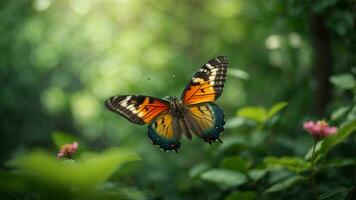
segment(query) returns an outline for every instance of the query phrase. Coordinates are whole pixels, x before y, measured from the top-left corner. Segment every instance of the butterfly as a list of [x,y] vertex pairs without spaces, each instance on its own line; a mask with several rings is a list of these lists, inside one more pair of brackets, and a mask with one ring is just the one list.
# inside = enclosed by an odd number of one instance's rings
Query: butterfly
[[150,96],[138,95],[126,95],[112,96],[104,102],[107,109],[122,116],[131,122],[142,125],[148,123],[148,129],[147,133],[153,144],[160,146],[161,149],[177,152],[181,145],[180,140],[184,134],[190,141],[192,138],[192,134],[211,144],[217,140],[221,142],[220,135],[224,129],[223,127],[225,123],[223,110],[217,105],[212,103],[221,96],[226,78],[228,59],[224,56],[219,56],[209,61],[198,70],[190,81],[184,90],[180,98],[171,96],[166,100]]

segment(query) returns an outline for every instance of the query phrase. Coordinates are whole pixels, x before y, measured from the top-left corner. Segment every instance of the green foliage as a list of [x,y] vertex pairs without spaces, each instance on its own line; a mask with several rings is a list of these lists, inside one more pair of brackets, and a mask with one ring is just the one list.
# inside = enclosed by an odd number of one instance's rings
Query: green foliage
[[226,200],[253,200],[257,199],[255,193],[251,191],[248,191],[244,192],[235,192],[230,195],[229,196],[224,199]]
[[264,159],[264,163],[265,163],[267,168],[271,170],[280,170],[281,168],[285,168],[295,173],[299,173],[303,172],[307,170],[311,167],[311,164],[303,159],[296,157],[284,157],[280,158],[274,157],[267,157]]
[[[8,166],[14,168],[14,172],[5,173],[1,174],[1,185],[6,186],[5,182],[12,182],[11,187],[7,189],[18,191],[34,191],[42,193],[61,191],[65,193],[70,193],[74,190],[83,191],[89,191],[102,184],[106,181],[118,170],[120,166],[128,162],[139,160],[138,155],[126,149],[119,148],[117,149],[110,149],[100,153],[92,153],[86,152],[78,161],[70,160],[59,160],[53,155],[41,150],[36,150],[15,158],[8,163]],[[79,193],[80,195],[84,195],[84,193]]]
[[244,184],[247,180],[246,176],[243,174],[239,172],[230,170],[222,169],[211,169],[201,174],[201,179],[212,182],[223,188],[229,188],[238,186]]
[[332,191],[327,192],[322,194],[321,196],[320,194],[320,199],[322,200],[326,199],[329,200],[334,199],[332,200],[337,199],[335,200],[347,199],[347,195],[349,191],[349,189],[345,188],[337,188]]
[[304,177],[300,175],[294,175],[275,184],[268,188],[265,192],[265,193],[276,192],[287,189],[301,182],[306,180],[306,177]]
[[280,102],[276,104],[275,104],[269,109],[268,110],[262,107],[245,107],[238,110],[237,114],[238,116],[253,120],[257,122],[262,124],[269,120],[273,117],[284,108],[289,104],[286,102]]
[[338,87],[342,89],[349,90],[347,89],[352,89],[356,87],[356,82],[354,76],[351,74],[342,74],[340,75],[335,75],[331,77],[330,78],[330,82],[337,86]]
[[267,112],[264,108],[260,107],[245,107],[241,109],[237,112],[237,114],[238,116],[253,120],[260,123],[264,123],[266,121],[267,117]]
[[327,153],[331,148],[332,148],[336,145],[342,142],[352,133],[356,130],[356,120],[352,121],[340,128],[340,129],[337,134],[329,137],[325,139],[322,144],[320,149],[321,150],[317,152],[323,154]]
[[239,171],[243,173],[247,173],[249,168],[251,164],[249,161],[239,156],[233,156],[229,157],[225,157],[225,158],[221,160],[220,165],[223,168],[232,170]]

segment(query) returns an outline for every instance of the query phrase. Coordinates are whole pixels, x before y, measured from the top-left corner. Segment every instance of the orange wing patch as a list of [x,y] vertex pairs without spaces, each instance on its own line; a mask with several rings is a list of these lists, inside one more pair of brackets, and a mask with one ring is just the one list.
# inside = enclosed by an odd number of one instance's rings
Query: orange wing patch
[[209,61],[202,67],[200,69],[193,77],[185,89],[181,97],[182,101],[187,105],[209,102],[215,101],[221,94],[223,90],[225,79],[226,81],[226,74],[228,62],[227,57],[223,56],[219,56]]
[[166,151],[169,150],[169,151],[173,150],[177,152],[177,151],[181,145],[180,141],[179,141],[181,137],[181,133],[178,128],[176,123],[177,123],[176,119],[173,118],[173,116],[167,113],[168,114],[163,114],[154,119],[149,125],[148,128],[148,136],[151,140],[154,145],[159,145],[162,149]]
[[105,105],[109,110],[119,114],[124,117],[130,121],[134,123],[141,124],[146,124],[152,121],[158,115],[169,110],[169,102],[153,97],[148,96],[134,95],[125,95],[121,96],[114,96],[105,101]]
[[184,102],[186,104],[196,104],[204,102],[210,102],[215,100],[216,98],[216,93],[214,89],[214,85],[209,82],[199,78],[196,78],[185,91]]
[[159,116],[155,121],[152,126],[155,130],[158,135],[166,139],[171,139],[174,137],[173,130],[173,119],[171,115],[169,114],[164,114],[160,116]]
[[145,123],[147,123],[151,122],[153,118],[154,118],[159,114],[165,111],[168,111],[168,107],[167,104],[160,102],[162,101],[155,100],[150,97],[145,97],[144,101],[139,105],[137,110],[133,112],[136,112],[138,117],[142,118]]

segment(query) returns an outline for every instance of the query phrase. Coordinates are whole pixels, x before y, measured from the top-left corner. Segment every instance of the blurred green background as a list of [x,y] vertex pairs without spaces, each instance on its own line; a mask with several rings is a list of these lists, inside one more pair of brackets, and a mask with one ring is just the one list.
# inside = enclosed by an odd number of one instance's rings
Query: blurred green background
[[[7,161],[25,154],[35,148],[46,149],[55,159],[58,149],[52,141],[54,135],[74,138],[79,141],[79,147],[98,152],[113,147],[128,149],[142,159],[117,172],[105,182],[111,189],[127,187],[126,193],[135,193],[129,198],[138,199],[206,199],[243,198],[292,199],[294,193],[307,200],[310,193],[307,185],[296,187],[286,193],[261,194],[271,183],[267,177],[258,185],[235,185],[221,188],[221,183],[198,175],[205,170],[221,166],[221,160],[229,156],[239,156],[235,164],[247,160],[250,166],[258,167],[266,156],[305,156],[313,142],[302,129],[302,123],[309,119],[326,119],[336,126],[356,119],[355,94],[356,52],[356,1],[352,0],[227,0],[215,1],[211,0],[175,1],[125,0],[1,0],[0,5],[0,118],[0,169],[4,173],[14,169]],[[228,76],[223,94],[217,102],[225,111],[227,123],[222,138],[224,144],[209,145],[196,138],[191,141],[183,140],[182,148],[179,153],[164,152],[150,142],[146,134],[146,127],[136,125],[106,110],[102,103],[107,97],[122,94],[140,94],[161,97],[172,95],[179,96],[194,73],[208,60],[222,54],[229,58]],[[349,188],[356,183],[355,164],[335,171],[326,176],[321,175],[322,191],[341,185]],[[252,115],[256,115],[256,107],[270,108],[278,102],[288,102],[288,106],[269,119],[242,117],[238,111],[252,105]],[[23,191],[2,185],[6,188],[0,197],[8,199],[37,199],[36,190]],[[354,135],[347,143],[333,152],[336,157],[345,158],[354,154],[356,137]],[[234,191],[249,191],[244,193],[232,195]],[[329,185],[330,179],[335,182]],[[340,182],[334,181],[336,176]]]

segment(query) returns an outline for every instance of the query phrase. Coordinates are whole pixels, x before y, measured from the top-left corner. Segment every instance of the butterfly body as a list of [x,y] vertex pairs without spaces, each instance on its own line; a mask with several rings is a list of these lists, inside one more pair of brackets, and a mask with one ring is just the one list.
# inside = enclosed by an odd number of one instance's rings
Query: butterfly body
[[183,134],[191,141],[193,135],[197,136],[210,144],[217,140],[221,141],[220,137],[225,122],[224,118],[224,114],[221,108],[212,102],[216,100],[221,95],[226,77],[227,63],[227,58],[224,56],[220,56],[211,60],[198,71],[191,80],[180,98],[172,96],[165,100],[149,96],[137,95],[126,95],[114,96],[105,101],[105,106],[110,110],[119,114],[135,124],[148,124],[148,136],[154,145],[158,145],[164,150],[172,150],[177,151],[181,145],[180,140]]

